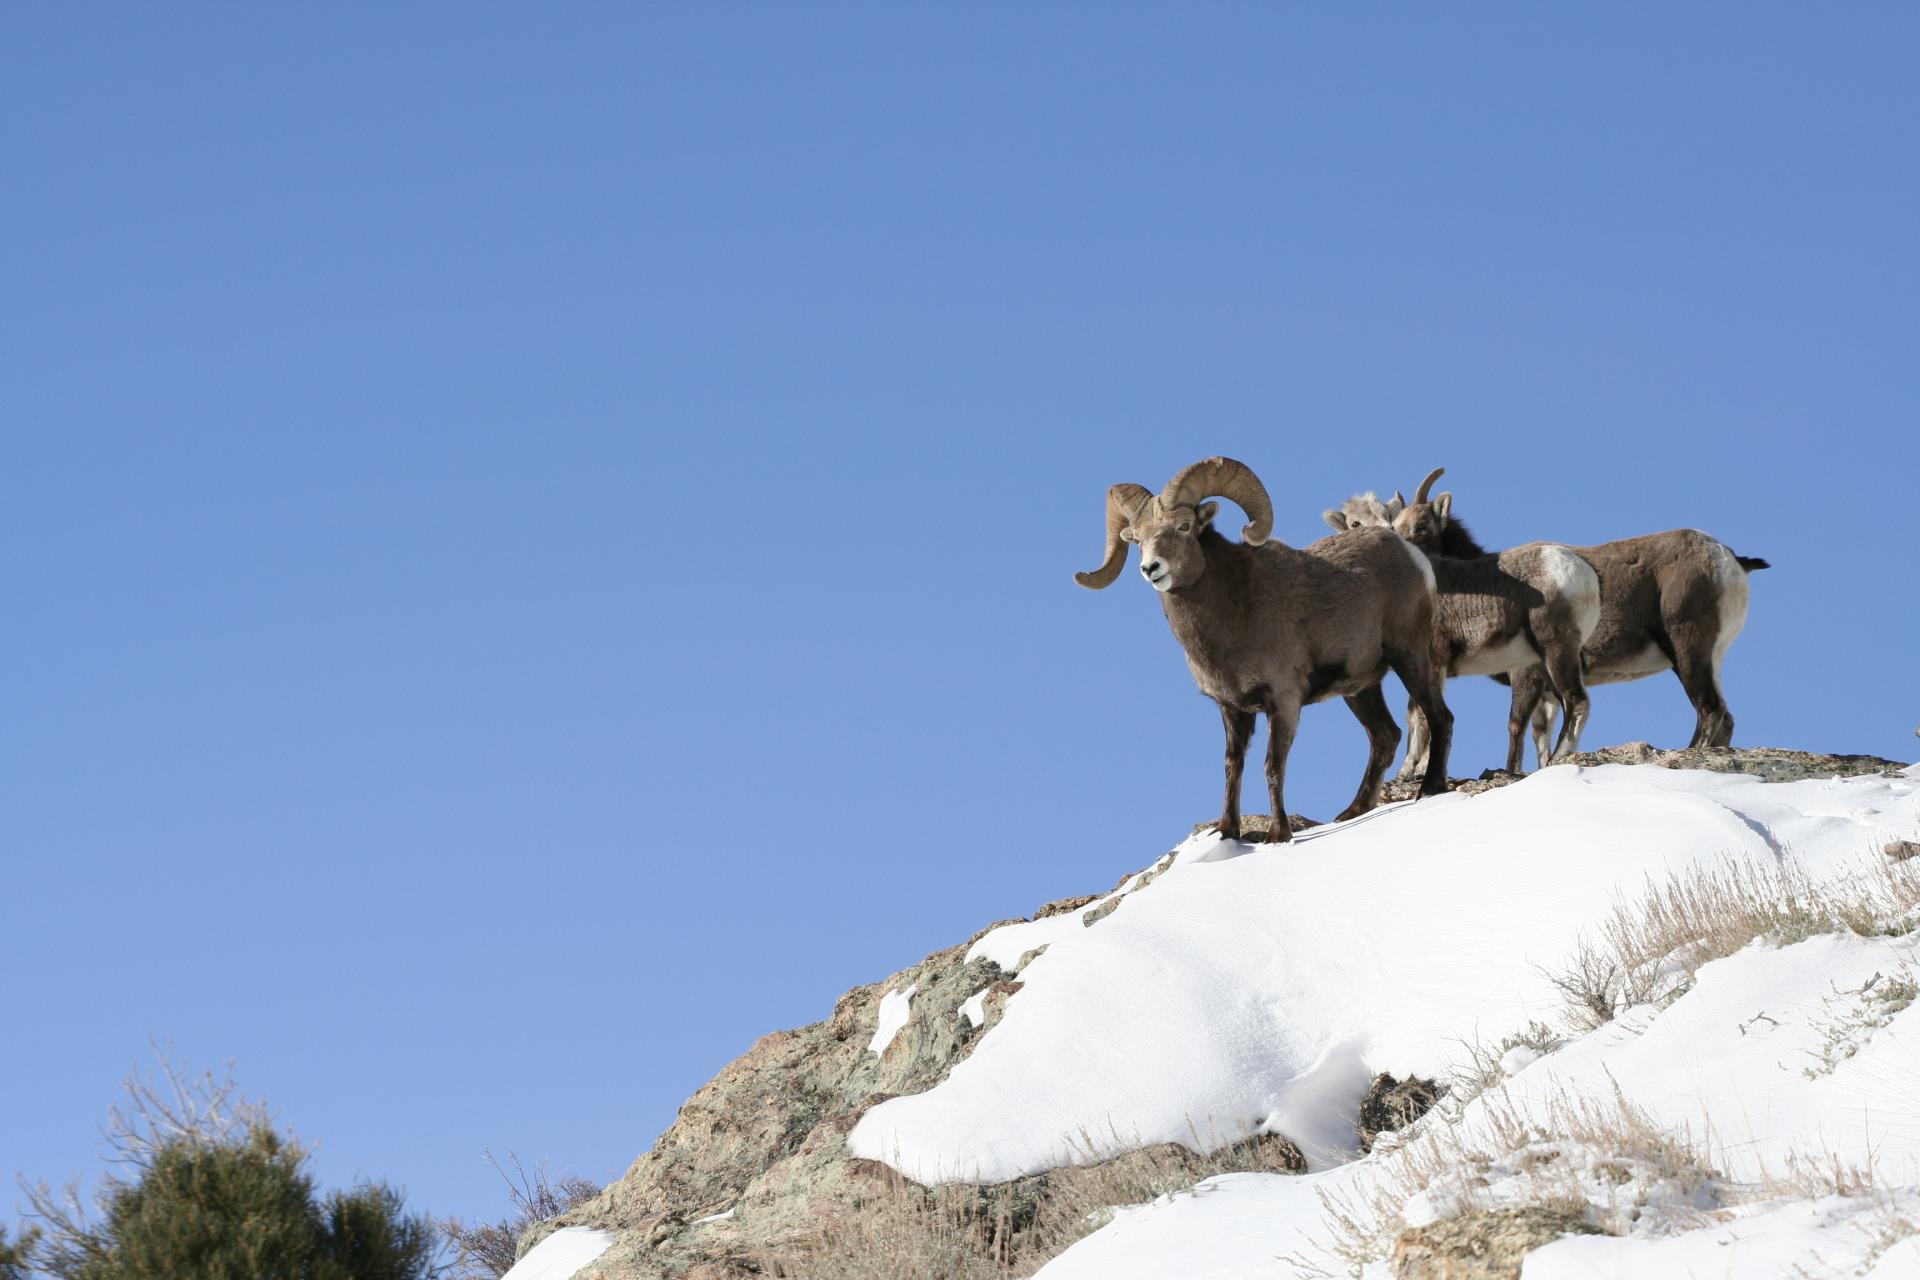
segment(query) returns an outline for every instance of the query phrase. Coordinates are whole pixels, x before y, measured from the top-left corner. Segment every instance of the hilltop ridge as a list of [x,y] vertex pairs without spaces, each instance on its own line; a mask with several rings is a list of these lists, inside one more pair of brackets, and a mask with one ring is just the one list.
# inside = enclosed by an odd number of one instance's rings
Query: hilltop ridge
[[[1245,1237],[1246,1259],[1312,1247],[1320,1180],[1358,1187],[1393,1151],[1364,1152],[1358,1112],[1381,1080],[1457,1078],[1469,1047],[1559,1026],[1510,1077],[1543,1106],[1558,1096],[1541,1083],[1578,1059],[1584,1097],[1644,1039],[1695,1013],[1707,984],[1659,991],[1585,1030],[1566,1025],[1567,994],[1556,983],[1607,923],[1609,909],[1658,884],[1746,865],[1789,885],[1857,880],[1907,865],[1879,851],[1920,837],[1920,782],[1898,761],[1769,749],[1666,752],[1627,743],[1524,778],[1490,774],[1426,802],[1391,805],[1343,824],[1307,827],[1291,847],[1255,846],[1201,831],[1100,894],[1045,904],[1026,920],[997,923],[892,975],[845,993],[822,1022],[765,1036],[685,1103],[671,1128],[605,1193],[530,1234],[515,1280],[607,1276],[715,1280],[767,1275],[866,1276],[830,1259],[838,1224],[923,1203],[937,1220],[980,1225],[998,1258],[967,1274],[1029,1274],[1046,1259],[1019,1236],[1062,1205],[1139,1176],[1157,1187],[1171,1170],[1215,1194],[1129,1211],[1046,1266],[1046,1276],[1115,1276],[1114,1233],[1182,1248],[1180,1218],[1245,1202],[1273,1231],[1205,1228],[1214,1240]],[[1860,1136],[1863,1085],[1847,1076],[1846,1107],[1800,1089],[1775,1099],[1805,1124],[1743,1134],[1750,1148],[1784,1153],[1809,1141],[1837,1159],[1899,1164],[1909,1186],[1920,1157],[1920,1124]],[[1887,936],[1807,937],[1768,954],[1794,959],[1768,981],[1836,982],[1907,965],[1913,939],[1886,922]],[[1705,1111],[1664,1095],[1621,1100],[1666,1125]],[[1874,1007],[1880,1049],[1920,1033],[1914,1014]],[[1714,1112],[1720,1137],[1741,1126]],[[594,1257],[573,1261],[593,1231]],[[1456,1087],[1455,1119],[1471,1111]],[[1804,1016],[1794,1035],[1821,1034]]]

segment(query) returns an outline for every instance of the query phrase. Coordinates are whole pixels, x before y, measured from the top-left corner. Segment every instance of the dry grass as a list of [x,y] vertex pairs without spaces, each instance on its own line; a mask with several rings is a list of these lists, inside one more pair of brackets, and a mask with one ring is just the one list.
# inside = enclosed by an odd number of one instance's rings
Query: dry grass
[[[1146,1146],[1095,1163],[1090,1157],[1123,1146],[1112,1133],[1100,1141],[1084,1133],[1067,1144],[1076,1158],[1089,1161],[1011,1183],[924,1188],[896,1175],[854,1212],[823,1221],[815,1239],[777,1259],[767,1260],[771,1275],[816,1280],[1003,1280],[1027,1276],[1111,1219],[1113,1209],[1187,1193],[1207,1177],[1236,1172],[1291,1174],[1304,1170],[1297,1147],[1275,1136],[1256,1136],[1203,1155],[1177,1143]],[[1212,1145],[1195,1138],[1194,1147]]]
[[1853,1201],[1850,1225],[1865,1252],[1852,1273],[1863,1274],[1885,1251],[1920,1234],[1920,1195],[1911,1188],[1880,1185],[1871,1171],[1827,1155],[1795,1157],[1751,1182],[1730,1182],[1689,1132],[1664,1130],[1617,1089],[1605,1101],[1562,1099],[1533,1112],[1501,1096],[1483,1100],[1471,1123],[1426,1125],[1398,1147],[1373,1159],[1379,1174],[1362,1189],[1345,1196],[1321,1193],[1329,1228],[1320,1250],[1339,1261],[1332,1271],[1315,1258],[1296,1254],[1284,1259],[1299,1276],[1354,1276],[1394,1256],[1395,1243],[1433,1234],[1431,1225],[1459,1220],[1479,1227],[1530,1209],[1563,1219],[1577,1228],[1613,1235],[1670,1235],[1700,1229],[1774,1202]]
[[1578,1031],[1592,1030],[1611,1020],[1622,1009],[1643,1003],[1669,1001],[1685,991],[1702,965],[1732,955],[1760,939],[1782,946],[1827,933],[1850,932],[1864,936],[1902,935],[1920,927],[1920,867],[1911,862],[1883,862],[1867,873],[1816,884],[1794,869],[1732,859],[1716,866],[1695,868],[1657,884],[1650,881],[1639,898],[1617,900],[1596,933],[1583,940],[1567,963],[1549,976],[1564,995],[1567,1021]]
[[1902,967],[1889,976],[1876,971],[1860,988],[1835,991],[1813,1023],[1822,1032],[1823,1046],[1813,1054],[1814,1063],[1802,1071],[1809,1080],[1830,1074],[1844,1061],[1854,1056],[1874,1032],[1887,1025],[1920,996],[1920,987],[1911,968]]
[[[1560,1211],[1576,1205],[1586,1226],[1611,1234],[1681,1231],[1713,1221],[1726,1206],[1781,1198],[1868,1197],[1876,1206],[1860,1220],[1871,1225],[1874,1256],[1916,1232],[1913,1199],[1876,1190],[1870,1173],[1828,1160],[1801,1159],[1751,1185],[1728,1183],[1689,1134],[1665,1132],[1617,1091],[1607,1103],[1562,1100],[1538,1117],[1492,1091],[1507,1075],[1502,1060],[1517,1047],[1548,1053],[1559,1043],[1554,1029],[1536,1022],[1494,1045],[1469,1045],[1439,1123],[1425,1124],[1379,1154],[1381,1174],[1366,1191],[1349,1198],[1324,1197],[1332,1236],[1325,1248],[1354,1274],[1388,1257],[1397,1237],[1426,1223],[1531,1208]],[[1689,990],[1700,967],[1761,941],[1783,946],[1821,935],[1901,936],[1920,928],[1920,869],[1914,861],[1881,863],[1864,873],[1816,883],[1791,869],[1734,861],[1683,873],[1616,902],[1600,926],[1550,978],[1564,995],[1564,1021],[1576,1034],[1596,1029],[1634,1005],[1669,1003]],[[1903,970],[1835,995],[1824,1053],[1809,1074],[1830,1070],[1920,995],[1914,975]],[[1305,1275],[1312,1260],[1289,1259]]]
[[[1638,1228],[1679,1230],[1706,1222],[1721,1177],[1688,1134],[1665,1131],[1617,1090],[1605,1101],[1562,1099],[1537,1113],[1505,1099],[1484,1103],[1473,1122],[1426,1126],[1380,1159],[1380,1172],[1365,1192],[1349,1197],[1322,1193],[1332,1237],[1324,1247],[1355,1274],[1389,1256],[1395,1240],[1409,1229],[1470,1214],[1537,1208],[1577,1214],[1588,1227],[1614,1235]],[[1290,1261],[1304,1271],[1312,1264],[1297,1257]]]
[[1525,1048],[1543,1056],[1559,1047],[1566,1039],[1553,1028],[1537,1020],[1494,1043],[1461,1042],[1465,1055],[1452,1070],[1441,1098],[1445,1105],[1440,1114],[1447,1119],[1457,1119],[1467,1103],[1505,1080],[1507,1073],[1504,1061],[1513,1050]]

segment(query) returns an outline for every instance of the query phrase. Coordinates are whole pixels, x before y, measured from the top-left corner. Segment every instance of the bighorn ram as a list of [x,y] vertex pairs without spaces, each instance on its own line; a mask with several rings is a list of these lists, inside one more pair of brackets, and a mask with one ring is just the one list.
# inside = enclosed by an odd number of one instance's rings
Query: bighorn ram
[[[1593,566],[1600,580],[1600,617],[1583,650],[1587,685],[1628,681],[1674,669],[1696,712],[1696,728],[1688,746],[1725,746],[1731,743],[1734,722],[1721,690],[1720,671],[1727,649],[1744,625],[1748,602],[1748,575],[1769,566],[1766,560],[1740,556],[1699,530],[1683,529],[1572,549]],[[1418,547],[1458,554],[1453,548],[1481,549],[1451,512],[1452,494],[1443,492],[1431,501],[1412,504],[1396,518],[1396,527]],[[1529,724],[1538,758],[1546,762],[1546,743],[1556,709],[1542,672],[1532,669],[1512,672],[1513,697],[1510,724],[1510,763]]]
[[[1434,669],[1440,676],[1511,673],[1524,669],[1539,672],[1567,713],[1553,760],[1576,752],[1588,712],[1581,653],[1600,616],[1600,585],[1593,567],[1570,549],[1555,543],[1533,542],[1495,554],[1459,555],[1460,541],[1435,534],[1429,527],[1452,499],[1427,503],[1428,490],[1442,471],[1436,470],[1422,482],[1410,507],[1395,493],[1400,509],[1393,526],[1398,534],[1428,551],[1438,588],[1434,624]],[[1410,705],[1408,751],[1399,777],[1406,779],[1426,766],[1424,722]],[[1508,770],[1521,770],[1520,738],[1510,735]],[[1448,528],[1464,537],[1464,529],[1455,525]]]
[[[1452,718],[1430,665],[1433,574],[1425,558],[1388,531],[1365,531],[1319,541],[1300,551],[1269,540],[1273,512],[1265,487],[1245,464],[1215,456],[1179,471],[1158,496],[1138,484],[1117,484],[1108,491],[1106,551],[1100,568],[1074,575],[1080,585],[1098,590],[1112,584],[1125,564],[1128,542],[1141,546],[1141,572],[1154,588],[1199,688],[1220,706],[1226,737],[1226,793],[1218,830],[1231,839],[1240,835],[1239,791],[1246,752],[1258,712],[1270,717],[1266,769],[1274,818],[1268,840],[1290,839],[1283,796],[1285,762],[1303,705],[1340,694],[1368,732],[1370,752],[1361,787],[1341,820],[1371,809],[1400,737],[1379,684],[1389,668],[1399,676],[1430,725],[1432,747],[1421,795],[1444,792]],[[1250,517],[1238,544],[1211,528],[1219,506],[1213,494],[1235,501]]]

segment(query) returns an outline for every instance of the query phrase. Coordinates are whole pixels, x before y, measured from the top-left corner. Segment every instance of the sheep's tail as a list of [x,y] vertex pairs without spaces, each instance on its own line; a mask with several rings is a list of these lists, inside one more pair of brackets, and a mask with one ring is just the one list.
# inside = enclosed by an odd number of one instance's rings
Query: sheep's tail
[[1736,555],[1735,558],[1740,567],[1748,573],[1770,568],[1770,563],[1764,559]]

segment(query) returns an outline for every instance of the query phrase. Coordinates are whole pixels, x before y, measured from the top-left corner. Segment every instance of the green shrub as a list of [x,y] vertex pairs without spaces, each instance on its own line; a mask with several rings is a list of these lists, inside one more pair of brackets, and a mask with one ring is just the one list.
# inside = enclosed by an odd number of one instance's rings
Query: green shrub
[[381,1183],[321,1195],[307,1171],[308,1152],[273,1126],[263,1107],[240,1098],[227,1080],[184,1078],[162,1062],[170,1095],[138,1076],[128,1082],[129,1108],[112,1110],[106,1136],[117,1163],[129,1172],[105,1176],[89,1210],[80,1200],[76,1183],[57,1195],[44,1183],[26,1187],[33,1211],[45,1229],[11,1247],[0,1236],[0,1280],[20,1280],[35,1274],[70,1280],[420,1280],[436,1275],[441,1236],[428,1217],[406,1214],[400,1194]]
[[27,1280],[30,1275],[29,1265],[37,1234],[30,1230],[17,1240],[9,1242],[7,1238],[7,1229],[0,1225],[0,1280]]
[[151,1280],[155,1277],[195,1277],[201,1280],[420,1280],[432,1273],[437,1237],[424,1219],[406,1215],[399,1195],[383,1185],[365,1185],[320,1197],[305,1169],[306,1152],[262,1127],[241,1143],[211,1143],[184,1138],[159,1150],[138,1181],[119,1184],[103,1198],[103,1217],[91,1231],[93,1248],[76,1251],[75,1265],[54,1270],[66,1280]]

